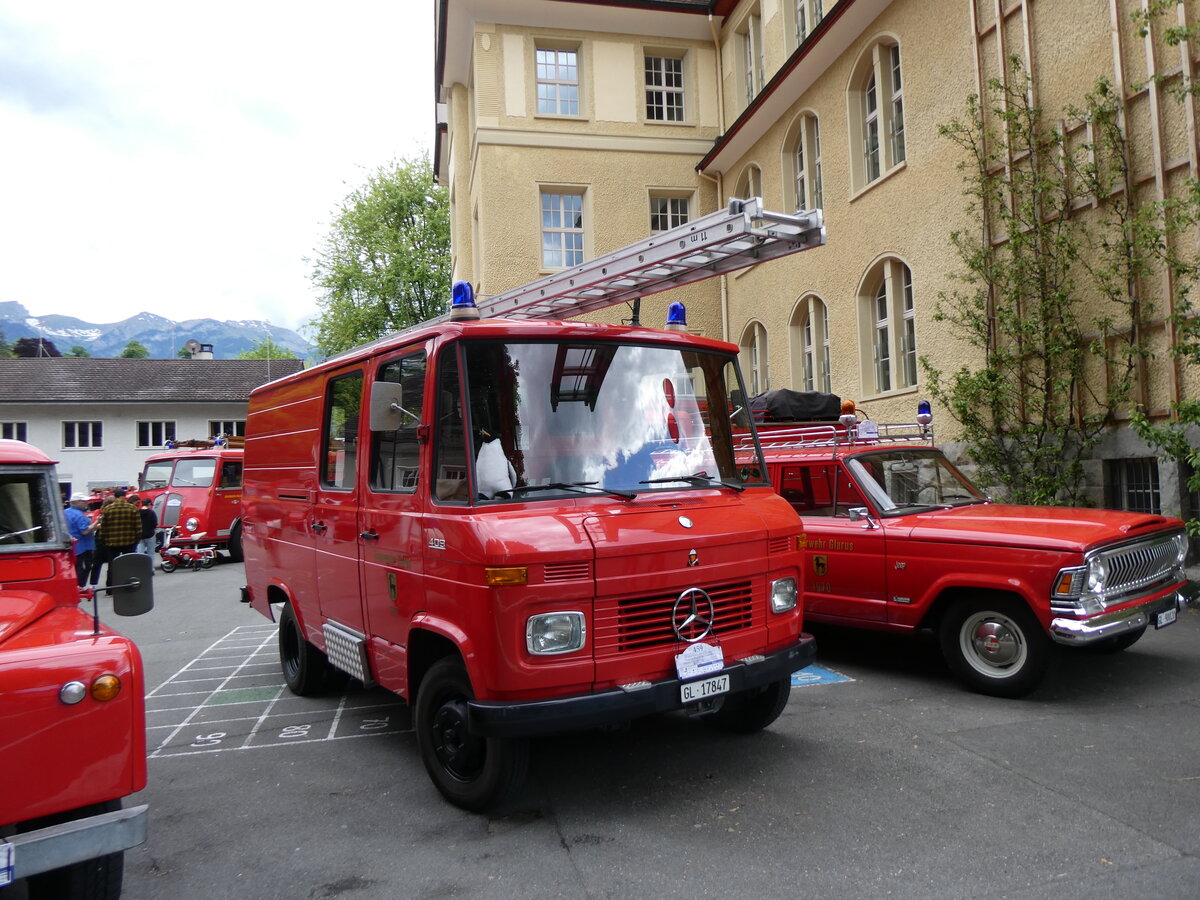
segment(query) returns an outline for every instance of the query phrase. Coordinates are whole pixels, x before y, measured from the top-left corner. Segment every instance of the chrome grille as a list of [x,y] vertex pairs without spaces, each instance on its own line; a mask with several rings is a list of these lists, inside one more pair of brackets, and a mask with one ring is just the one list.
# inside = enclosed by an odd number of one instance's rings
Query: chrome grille
[[1100,556],[1108,564],[1109,573],[1104,586],[1105,601],[1112,602],[1140,589],[1157,584],[1173,577],[1177,564],[1177,550],[1172,534],[1168,536],[1121,546],[1100,552]]
[[[672,610],[682,590],[657,595],[631,597],[598,602],[595,617],[594,647],[597,655],[635,651],[679,643],[672,628]],[[747,581],[712,586],[700,585],[712,598],[715,612],[712,634],[716,637],[753,626],[753,596],[752,583]]]

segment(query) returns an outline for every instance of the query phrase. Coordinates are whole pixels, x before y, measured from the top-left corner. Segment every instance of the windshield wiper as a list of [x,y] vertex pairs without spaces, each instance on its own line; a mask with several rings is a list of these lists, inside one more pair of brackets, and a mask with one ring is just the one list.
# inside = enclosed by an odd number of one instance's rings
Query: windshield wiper
[[44,526],[38,525],[30,528],[0,534],[0,540],[4,540],[10,538],[19,536],[35,532],[39,530]]
[[577,482],[567,483],[557,482],[539,485],[529,485],[517,486],[511,489],[511,493],[556,490],[572,491],[585,494],[592,493],[606,494],[619,497],[626,500],[632,500],[636,498],[636,493],[598,486],[597,482]]
[[730,488],[740,492],[746,490],[743,485],[711,477],[704,473],[698,473],[693,475],[685,476],[666,477],[644,480],[639,483],[644,484],[655,484],[677,482],[682,482],[693,485],[711,486],[715,485]]

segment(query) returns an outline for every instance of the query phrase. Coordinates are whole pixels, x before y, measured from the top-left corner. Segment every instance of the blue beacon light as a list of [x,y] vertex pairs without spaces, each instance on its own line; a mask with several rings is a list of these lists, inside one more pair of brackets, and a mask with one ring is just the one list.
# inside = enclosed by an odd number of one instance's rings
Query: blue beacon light
[[469,281],[455,281],[452,287],[452,300],[450,312],[450,321],[457,321],[478,319],[480,315],[475,303],[474,291]]
[[686,309],[683,303],[676,301],[670,304],[668,308],[667,319],[665,326],[666,330],[676,331],[685,333],[689,330],[687,325],[686,314]]

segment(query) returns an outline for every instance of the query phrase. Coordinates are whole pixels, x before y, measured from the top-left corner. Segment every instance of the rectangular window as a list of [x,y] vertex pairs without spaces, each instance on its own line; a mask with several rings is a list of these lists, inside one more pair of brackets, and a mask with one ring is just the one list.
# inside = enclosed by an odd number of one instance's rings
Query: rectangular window
[[466,434],[462,409],[461,381],[457,355],[446,353],[441,356],[437,396],[437,432],[435,438],[434,492],[437,500],[465,501],[469,499],[469,486],[467,468]]
[[401,395],[399,403],[403,408],[400,425],[393,431],[371,433],[371,490],[391,492],[411,492],[416,490],[418,484],[420,449],[417,430],[421,424],[426,373],[426,357],[423,351],[385,363],[380,369],[375,382],[386,382],[400,385]]
[[579,84],[577,52],[573,50],[537,49],[536,54],[537,86],[537,114],[573,116],[579,116]]
[[661,232],[685,224],[689,221],[689,198],[663,197],[650,197],[650,228],[652,232]]
[[245,420],[209,420],[208,425],[208,432],[210,437],[228,436],[237,437],[244,437],[246,424]]
[[102,423],[98,421],[63,421],[62,445],[64,449],[97,448],[102,447]]
[[23,441],[27,440],[27,422],[7,421],[5,422],[0,422],[0,438],[5,439]]
[[879,122],[876,77],[872,74],[868,82],[864,97],[865,110],[864,121],[865,134],[864,147],[866,163],[866,178],[868,182],[876,180],[880,174],[879,143]]
[[582,193],[558,193],[542,192],[541,200],[542,268],[568,268],[582,263],[584,259],[584,237],[582,203],[583,197]]
[[891,87],[892,92],[891,105],[891,111],[892,165],[897,164],[905,159],[904,123],[899,46],[894,44],[890,49]]
[[796,0],[795,5],[795,15],[796,37],[797,44],[802,43],[809,31],[807,19],[807,0]]
[[823,208],[823,195],[822,168],[819,123],[817,117],[811,117],[812,158],[813,156],[812,172],[813,208]]
[[884,392],[891,389],[890,367],[890,339],[889,328],[890,324],[885,280],[881,285],[875,300],[875,332],[874,351],[876,371],[876,388],[878,392]]
[[902,318],[903,322],[903,361],[905,386],[912,386],[917,384],[917,354],[915,334],[915,313],[910,270],[905,267],[904,273]]
[[1106,476],[1105,495],[1106,507],[1156,515],[1161,514],[1161,504],[1158,467],[1156,458],[1138,458],[1113,460],[1105,462]]
[[684,112],[683,59],[674,57],[645,56],[645,77],[646,119],[655,121],[684,122]]
[[176,423],[172,421],[137,421],[137,448],[142,449],[163,447],[167,441],[173,441],[176,437]]
[[352,489],[355,483],[358,433],[360,413],[363,376],[361,372],[354,372],[330,381],[327,395],[324,428],[324,467],[322,481],[324,485],[335,488]]

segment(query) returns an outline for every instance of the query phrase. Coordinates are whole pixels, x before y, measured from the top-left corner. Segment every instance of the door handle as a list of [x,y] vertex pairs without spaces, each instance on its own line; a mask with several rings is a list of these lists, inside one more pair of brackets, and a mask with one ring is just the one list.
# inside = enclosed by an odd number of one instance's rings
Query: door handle
[[378,540],[379,536],[376,532],[372,531],[364,531],[359,533],[359,537],[364,540]]

